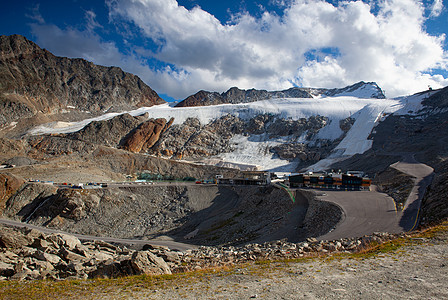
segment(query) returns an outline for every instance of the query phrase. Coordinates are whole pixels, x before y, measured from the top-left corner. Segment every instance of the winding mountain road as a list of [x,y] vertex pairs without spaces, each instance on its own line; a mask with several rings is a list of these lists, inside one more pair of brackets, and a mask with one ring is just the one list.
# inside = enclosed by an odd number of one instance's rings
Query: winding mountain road
[[374,191],[364,192],[326,191],[320,195],[317,195],[318,199],[331,202],[341,207],[344,213],[343,220],[336,226],[334,230],[317,238],[320,240],[331,240],[343,238],[357,237],[370,234],[374,232],[385,232],[394,233],[405,232],[413,230],[418,223],[420,207],[427,186],[431,184],[433,176],[433,169],[426,165],[416,161],[413,154],[407,153],[402,155],[401,161],[391,165],[391,167],[414,177],[414,186],[410,193],[402,210],[397,210],[394,200],[385,194]]

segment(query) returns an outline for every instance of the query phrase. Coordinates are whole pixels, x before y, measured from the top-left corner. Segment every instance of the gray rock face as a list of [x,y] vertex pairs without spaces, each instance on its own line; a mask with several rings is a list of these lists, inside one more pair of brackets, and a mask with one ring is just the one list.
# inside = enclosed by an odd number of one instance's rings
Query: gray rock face
[[69,138],[111,147],[117,147],[121,141],[131,130],[135,128],[145,120],[145,116],[138,117],[134,117],[128,114],[123,114],[106,121],[95,121],[90,123],[79,131],[65,135]]
[[[255,116],[249,120],[243,120],[235,116],[229,115],[224,116],[209,123],[204,125],[200,123],[198,119],[190,118],[186,120],[183,124],[171,126],[160,138],[159,142],[152,148],[148,150],[148,154],[179,158],[198,158],[206,156],[210,156],[233,151],[234,149],[230,139],[238,134],[249,135],[258,135],[265,134],[270,138],[276,138],[285,136],[289,136],[294,140],[306,133],[306,140],[311,140],[319,130],[326,126],[328,122],[328,118],[320,116],[313,116],[307,119],[303,118],[296,120],[286,120],[273,115],[264,114]],[[277,154],[283,159],[293,159],[304,155],[310,158],[302,160],[307,161],[318,160],[318,153],[317,149],[311,150],[303,144],[285,144],[278,147],[274,147],[271,151]]]
[[137,76],[124,72],[119,68],[98,66],[82,59],[72,59],[54,56],[49,52],[40,48],[34,43],[19,35],[0,36],[0,125],[8,124],[21,118],[33,117],[38,112],[45,114],[61,112],[63,109],[67,110],[89,111],[95,113],[106,111],[120,111],[164,103],[162,99]]

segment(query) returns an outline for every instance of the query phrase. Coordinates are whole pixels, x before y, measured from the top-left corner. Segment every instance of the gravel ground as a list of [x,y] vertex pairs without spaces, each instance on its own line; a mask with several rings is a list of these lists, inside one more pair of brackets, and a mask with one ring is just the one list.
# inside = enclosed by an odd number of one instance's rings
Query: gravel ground
[[267,264],[251,265],[228,271],[222,271],[207,275],[182,278],[173,281],[166,285],[148,289],[139,289],[123,290],[94,295],[94,298],[111,299],[127,298],[135,299],[239,299],[261,298],[268,299],[448,299],[448,235],[446,232],[435,239],[417,239],[417,243],[411,246],[406,246],[391,253],[378,255],[372,258],[316,259],[312,261],[275,263]]

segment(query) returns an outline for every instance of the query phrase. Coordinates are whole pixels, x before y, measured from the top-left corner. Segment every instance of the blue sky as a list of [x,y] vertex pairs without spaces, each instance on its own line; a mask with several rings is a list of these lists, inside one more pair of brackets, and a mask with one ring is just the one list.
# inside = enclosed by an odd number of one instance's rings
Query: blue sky
[[329,88],[342,87],[360,81],[376,81],[389,97],[409,94],[427,89],[448,86],[448,45],[446,35],[448,28],[447,4],[440,0],[327,1],[319,0],[251,0],[239,1],[171,0],[97,0],[33,1],[7,1],[0,14],[0,35],[21,34],[58,56],[81,57],[100,65],[117,66],[138,76],[167,100],[184,98],[202,89],[222,92],[233,86],[247,89],[251,88],[275,90],[298,86],[325,87]]

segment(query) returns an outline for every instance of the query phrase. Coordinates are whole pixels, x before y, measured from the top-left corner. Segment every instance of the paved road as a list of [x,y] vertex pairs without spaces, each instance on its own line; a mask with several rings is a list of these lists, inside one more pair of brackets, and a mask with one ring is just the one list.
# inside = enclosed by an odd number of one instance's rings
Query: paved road
[[385,232],[397,233],[401,231],[396,225],[399,219],[399,217],[395,207],[394,200],[388,195],[372,191],[326,191],[324,196],[318,196],[318,199],[334,203],[341,207],[344,213],[342,221],[338,224],[334,230],[318,238],[321,240],[330,240],[344,238],[358,237],[376,232],[387,231]]
[[381,231],[393,233],[406,232],[414,229],[418,223],[419,213],[421,202],[427,187],[432,182],[433,174],[433,169],[425,164],[418,163],[414,158],[412,154],[403,155],[403,160],[390,166],[400,171],[415,177],[414,186],[408,198],[402,211],[397,211],[395,204],[393,199],[385,194],[374,191],[365,192],[325,191],[325,196],[318,196],[319,199],[331,202],[341,207],[344,213],[344,218],[336,227],[333,231],[324,235],[319,237],[320,240],[329,240],[343,238],[363,236],[377,231]]
[[416,161],[413,155],[407,155],[403,160],[390,166],[402,172],[415,177],[414,182],[414,186],[404,206],[399,224],[406,232],[414,229],[417,226],[419,218],[419,212],[424,194],[427,188],[431,183],[434,177],[433,168]]
[[158,246],[165,246],[171,249],[175,250],[185,251],[185,250],[197,248],[197,246],[188,244],[180,243],[169,240],[146,240],[128,239],[124,239],[109,237],[100,237],[87,235],[75,234],[62,231],[34,225],[6,219],[0,219],[0,223],[2,224],[19,227],[24,227],[38,230],[47,234],[56,233],[63,233],[74,236],[82,240],[91,240],[89,241],[101,240],[106,242],[130,245],[144,245],[148,244]]

